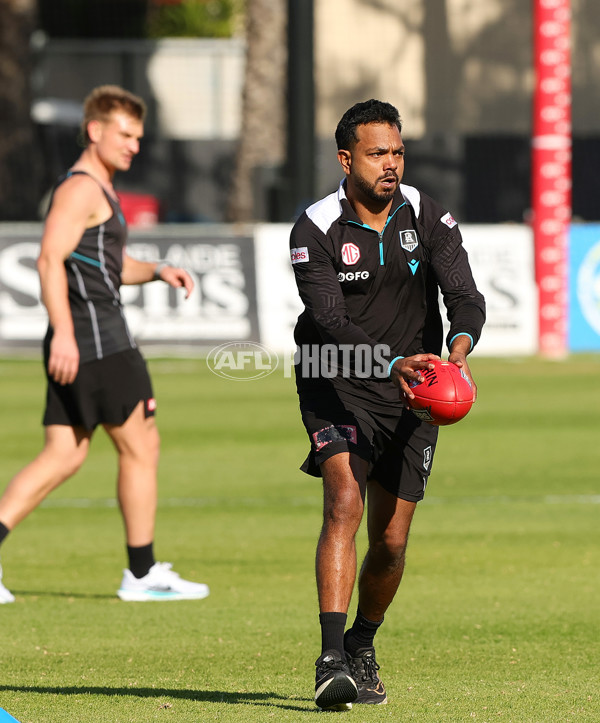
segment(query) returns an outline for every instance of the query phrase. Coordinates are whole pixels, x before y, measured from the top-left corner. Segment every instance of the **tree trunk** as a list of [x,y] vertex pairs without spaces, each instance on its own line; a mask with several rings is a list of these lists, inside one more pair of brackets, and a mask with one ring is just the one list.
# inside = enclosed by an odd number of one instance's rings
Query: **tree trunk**
[[240,222],[265,219],[268,215],[268,201],[266,197],[269,173],[282,164],[285,156],[285,143],[286,107],[285,98],[286,76],[286,0],[248,0],[246,7],[246,63],[242,110],[242,124],[227,215],[229,221]]
[[31,220],[37,218],[39,166],[39,157],[36,152],[34,128],[30,116],[31,98],[29,84],[31,69],[30,36],[35,26],[36,0],[0,0],[0,221],[15,220]]

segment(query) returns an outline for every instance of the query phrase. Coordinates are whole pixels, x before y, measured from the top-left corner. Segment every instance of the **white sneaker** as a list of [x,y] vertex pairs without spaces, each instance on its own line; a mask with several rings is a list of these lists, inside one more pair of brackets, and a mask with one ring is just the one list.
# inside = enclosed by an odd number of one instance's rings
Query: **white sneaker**
[[118,596],[123,601],[161,601],[202,599],[209,595],[209,587],[201,583],[196,583],[182,579],[178,574],[171,570],[173,564],[156,562],[145,576],[141,578],[134,577],[130,570],[125,569],[120,589],[116,592]]
[[2,583],[2,569],[0,565],[0,604],[11,603],[15,601],[15,597]]

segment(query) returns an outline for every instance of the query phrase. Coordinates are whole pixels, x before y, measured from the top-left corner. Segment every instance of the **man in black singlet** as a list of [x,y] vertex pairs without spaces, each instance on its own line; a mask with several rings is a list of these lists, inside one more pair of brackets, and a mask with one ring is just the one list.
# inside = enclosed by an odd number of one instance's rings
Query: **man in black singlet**
[[[121,284],[140,284],[160,279],[175,288],[182,287],[189,297],[194,284],[186,270],[165,264],[137,261],[125,252],[127,229],[112,182],[115,171],[128,171],[142,136],[145,105],[140,98],[116,86],[99,86],[85,100],[82,128],[86,147],[69,172],[56,184],[45,224],[38,263],[43,301],[48,311],[49,325],[44,344],[44,358],[48,384],[44,417],[45,443],[42,452],[13,478],[0,500],[0,541],[52,491],[79,469],[86,457],[95,428],[101,424],[114,444],[119,457],[118,498],[124,522],[129,563],[117,594],[125,601],[200,599],[210,594],[207,585],[183,580],[167,563],[156,562],[153,551],[154,529],[157,501],[157,476],[159,437],[154,418],[156,403],[146,365],[127,326],[119,293]],[[0,603],[14,602],[14,597],[0,580]]]

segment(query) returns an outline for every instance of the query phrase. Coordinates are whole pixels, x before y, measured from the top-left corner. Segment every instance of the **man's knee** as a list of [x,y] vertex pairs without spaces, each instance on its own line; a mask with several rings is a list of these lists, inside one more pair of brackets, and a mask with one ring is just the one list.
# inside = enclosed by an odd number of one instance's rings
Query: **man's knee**
[[71,455],[67,458],[63,458],[62,464],[64,465],[65,473],[65,478],[68,478],[76,474],[82,466],[87,456],[87,450],[78,449],[75,454]]
[[67,479],[75,474],[81,467],[86,459],[89,448],[90,436],[77,428],[57,427],[47,427],[46,432],[46,438],[44,448],[41,455],[47,468],[52,468],[60,472],[61,479]]
[[363,505],[360,495],[342,493],[335,496],[335,498],[325,498],[323,513],[324,527],[338,527],[350,529],[354,534],[360,525],[363,513]]
[[369,557],[381,568],[393,569],[404,566],[408,541],[408,530],[405,529],[393,530],[388,529],[380,536],[375,537],[371,536],[369,543]]
[[[122,426],[109,426],[105,427],[115,446],[121,459],[137,463],[154,465],[158,463],[160,448],[160,438],[158,429],[152,417],[144,419],[134,415]],[[140,409],[139,414],[144,411]],[[137,409],[134,414],[138,413]]]

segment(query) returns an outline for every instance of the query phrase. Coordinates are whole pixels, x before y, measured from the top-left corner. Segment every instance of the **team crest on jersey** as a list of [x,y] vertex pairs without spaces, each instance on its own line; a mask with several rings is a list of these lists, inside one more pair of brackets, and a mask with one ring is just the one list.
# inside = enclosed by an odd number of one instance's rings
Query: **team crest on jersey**
[[452,228],[457,225],[457,221],[452,217],[450,213],[446,213],[443,217],[441,217],[440,221],[445,224],[450,228]]
[[416,231],[412,229],[408,229],[399,232],[400,242],[402,248],[409,252],[413,252],[418,245],[418,239]]
[[353,243],[346,243],[342,245],[341,253],[342,259],[345,265],[355,265],[359,261],[361,256],[359,247]]

